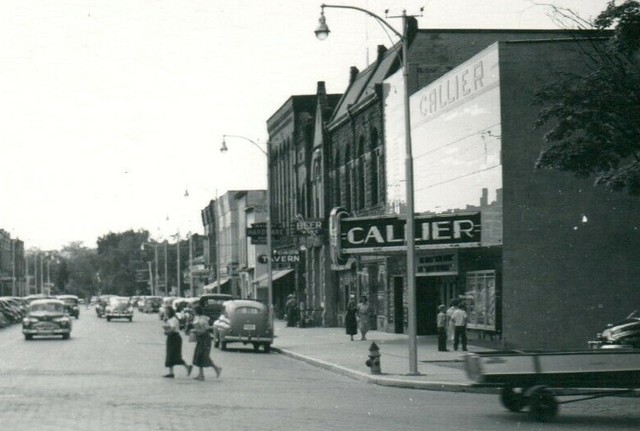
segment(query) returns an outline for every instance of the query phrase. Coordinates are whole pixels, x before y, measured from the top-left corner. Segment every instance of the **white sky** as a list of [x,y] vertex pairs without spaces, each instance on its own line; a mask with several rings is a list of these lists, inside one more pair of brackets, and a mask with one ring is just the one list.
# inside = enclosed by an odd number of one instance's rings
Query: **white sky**
[[[263,144],[266,139],[266,120],[292,95],[315,94],[317,81],[325,81],[329,93],[341,93],[346,89],[350,65],[363,69],[367,64],[367,50],[373,60],[377,44],[392,45],[376,21],[357,11],[328,9],[324,12],[332,33],[324,43],[317,40],[314,34],[322,1],[294,0],[269,1],[213,0],[6,0],[0,1],[0,187],[0,227],[25,242],[25,248],[57,249],[75,240],[94,248],[99,235],[131,229],[146,229],[158,240],[179,232],[183,237],[189,232],[202,233],[200,212],[211,200],[229,190],[266,188],[266,158],[247,141],[227,138],[228,153],[219,152],[223,134],[242,135]],[[527,0],[358,0],[334,3],[363,7],[382,17],[403,13],[415,14],[424,5],[424,17],[418,18],[419,28],[559,28],[549,16],[549,8]],[[569,7],[585,18],[594,17],[605,7],[607,0],[543,0],[539,2]],[[387,19],[399,30],[401,20]]]

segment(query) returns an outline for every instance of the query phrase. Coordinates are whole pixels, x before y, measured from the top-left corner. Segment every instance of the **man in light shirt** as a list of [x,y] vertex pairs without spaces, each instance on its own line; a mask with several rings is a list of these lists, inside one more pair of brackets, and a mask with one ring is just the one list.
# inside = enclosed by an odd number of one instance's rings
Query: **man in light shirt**
[[454,332],[454,350],[458,350],[458,347],[461,342],[462,345],[462,350],[467,352],[467,338],[466,333],[467,319],[467,315],[464,304],[460,304],[452,313],[452,320],[455,327]]

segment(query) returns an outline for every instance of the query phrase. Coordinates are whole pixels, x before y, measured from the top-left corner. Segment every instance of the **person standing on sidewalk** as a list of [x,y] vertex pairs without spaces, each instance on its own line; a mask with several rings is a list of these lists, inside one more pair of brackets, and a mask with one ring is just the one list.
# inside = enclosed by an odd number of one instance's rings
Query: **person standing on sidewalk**
[[216,366],[210,357],[211,345],[211,340],[209,320],[208,317],[203,314],[202,306],[197,305],[194,310],[195,314],[192,332],[196,333],[196,344],[193,357],[193,365],[199,367],[199,374],[193,379],[203,381],[204,379],[204,367],[213,367],[216,373],[216,377],[220,377],[222,371],[222,367]]
[[457,307],[458,303],[458,299],[454,298],[450,302],[450,307],[446,310],[447,318],[447,337],[450,342],[454,341],[455,326],[453,320],[453,314]]
[[467,352],[467,337],[466,333],[467,319],[468,318],[463,304],[460,304],[453,313],[452,319],[454,323],[455,327],[454,334],[454,350],[457,351],[460,343],[462,344],[462,350]]
[[360,302],[357,307],[359,328],[361,333],[361,340],[366,340],[366,335],[369,330],[370,326],[371,309],[366,295],[363,295]]
[[347,302],[345,317],[345,322],[346,334],[350,336],[350,340],[353,341],[353,336],[357,334],[358,330],[357,314],[358,310],[357,306],[355,302],[355,295],[351,295],[348,304]]
[[446,313],[446,306],[441,304],[438,308],[439,312],[437,315],[437,323],[438,345],[438,351],[448,351],[447,346],[447,329],[448,317]]
[[166,344],[166,348],[165,367],[169,368],[169,373],[163,377],[170,378],[174,378],[173,366],[177,365],[183,365],[187,371],[187,376],[191,375],[192,366],[186,364],[182,357],[182,339],[179,332],[179,327],[180,325],[173,307],[169,307],[167,310],[168,319],[163,326],[164,332],[167,337]]

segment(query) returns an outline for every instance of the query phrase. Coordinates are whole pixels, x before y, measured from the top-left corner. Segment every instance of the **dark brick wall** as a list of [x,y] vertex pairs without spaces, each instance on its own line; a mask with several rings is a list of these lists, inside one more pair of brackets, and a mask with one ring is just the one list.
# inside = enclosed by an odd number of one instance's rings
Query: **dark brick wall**
[[534,171],[533,165],[542,147],[543,130],[532,130],[539,108],[531,105],[535,90],[553,77],[553,73],[561,68],[579,70],[584,64],[584,58],[577,52],[575,44],[525,43],[501,44],[502,145],[504,192],[503,294],[504,342],[527,348],[587,348],[587,342],[609,322],[623,318],[640,304],[640,290],[637,283],[640,278],[640,228],[638,215],[640,208],[639,200],[620,193],[610,193],[593,185],[593,179],[578,180],[572,174],[555,171]]

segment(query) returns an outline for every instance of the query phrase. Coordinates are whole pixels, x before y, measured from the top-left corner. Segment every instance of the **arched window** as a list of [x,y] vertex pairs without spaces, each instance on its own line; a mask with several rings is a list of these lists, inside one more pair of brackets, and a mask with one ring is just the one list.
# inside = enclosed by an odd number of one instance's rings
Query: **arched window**
[[344,163],[345,185],[345,205],[348,210],[352,212],[353,208],[352,201],[353,203],[352,177],[353,157],[351,148],[348,144],[346,147]]
[[371,135],[371,158],[370,167],[371,201],[372,206],[378,205],[381,201],[380,190],[380,175],[381,171],[380,160],[380,152],[381,150],[377,128],[373,128]]
[[355,162],[355,176],[354,180],[356,187],[357,210],[365,208],[365,185],[367,181],[365,169],[365,140],[364,136],[361,136],[358,143],[357,156]]
[[332,203],[333,201],[332,207],[342,206],[341,199],[340,174],[341,167],[340,162],[341,161],[339,152],[337,150],[334,154],[334,164],[333,162],[334,169],[333,171],[334,175],[333,180],[334,178],[334,184],[332,196]]

